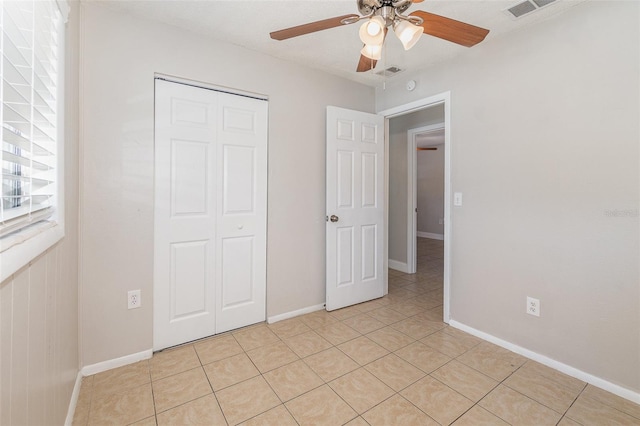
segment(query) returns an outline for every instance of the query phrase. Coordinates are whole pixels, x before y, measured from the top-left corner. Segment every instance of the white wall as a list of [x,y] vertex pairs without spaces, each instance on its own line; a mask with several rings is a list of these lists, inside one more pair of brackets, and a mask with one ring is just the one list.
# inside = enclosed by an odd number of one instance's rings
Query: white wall
[[71,396],[79,368],[78,351],[78,278],[77,274],[78,240],[78,75],[78,10],[76,1],[71,1],[66,43],[65,126],[65,235],[64,239],[0,284],[0,425],[59,425],[64,423]]
[[[453,61],[404,78],[393,85],[388,82],[385,96],[377,98],[380,110],[451,90],[452,190],[464,193],[464,207],[452,207],[452,240],[451,317],[457,321],[633,391],[640,392],[640,356],[639,195],[640,3],[587,1],[576,6],[565,13],[505,37],[481,43]],[[541,299],[541,318],[525,315],[526,295]],[[404,81],[411,78],[419,83],[412,94],[404,90]]]
[[[116,14],[97,4],[84,3],[82,35],[82,132],[81,285],[82,289],[81,322],[83,366],[146,350],[152,348],[153,262],[153,77],[156,72],[269,95],[269,172],[268,195],[267,317],[325,303],[325,205],[325,107],[331,105],[372,112],[374,105],[374,89],[316,71],[285,62],[225,43],[216,42],[176,28]],[[126,292],[142,288],[142,308],[126,310]]]
[[417,166],[416,186],[417,188],[417,206],[418,210],[417,219],[417,229],[418,233],[423,233],[439,235],[444,235],[444,226],[440,221],[444,216],[444,145],[437,145],[435,151],[418,151],[416,160]]
[[389,120],[389,230],[389,259],[402,263],[407,263],[407,223],[408,189],[408,173],[407,130],[444,122],[444,107],[439,105],[394,118]]

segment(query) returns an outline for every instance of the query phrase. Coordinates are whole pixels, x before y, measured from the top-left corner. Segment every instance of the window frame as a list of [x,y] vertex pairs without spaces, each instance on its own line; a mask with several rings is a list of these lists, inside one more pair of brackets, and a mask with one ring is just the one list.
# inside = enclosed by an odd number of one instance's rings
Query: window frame
[[0,284],[6,280],[56,244],[65,236],[65,186],[64,176],[65,140],[65,113],[66,51],[66,25],[70,8],[66,0],[49,0],[59,9],[61,16],[57,30],[59,43],[58,48],[57,103],[56,132],[57,136],[56,147],[56,184],[57,188],[52,201],[54,208],[53,214],[49,218],[27,226],[15,232],[0,238]]

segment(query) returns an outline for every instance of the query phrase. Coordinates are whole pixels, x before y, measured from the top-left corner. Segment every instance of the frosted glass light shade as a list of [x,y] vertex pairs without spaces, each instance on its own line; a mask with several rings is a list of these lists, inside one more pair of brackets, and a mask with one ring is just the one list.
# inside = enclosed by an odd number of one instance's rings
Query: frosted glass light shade
[[368,45],[379,45],[383,44],[384,40],[384,33],[385,23],[384,19],[380,16],[374,16],[368,20],[360,27],[359,34],[360,38],[362,42]]
[[365,45],[361,51],[361,54],[371,59],[376,60],[380,60],[382,55],[382,46],[380,45]]
[[396,35],[403,45],[405,50],[411,49],[417,42],[424,31],[424,28],[413,24],[408,21],[402,20],[395,25],[394,30]]

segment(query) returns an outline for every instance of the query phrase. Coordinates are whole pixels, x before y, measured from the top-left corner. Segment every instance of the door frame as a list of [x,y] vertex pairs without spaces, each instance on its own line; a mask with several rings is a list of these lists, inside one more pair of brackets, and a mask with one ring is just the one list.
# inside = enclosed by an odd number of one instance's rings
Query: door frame
[[[407,273],[411,274],[416,273],[417,263],[417,213],[417,159],[417,136],[431,132],[444,129],[444,122],[410,129],[407,132],[408,162],[407,173],[408,171],[407,190],[407,237]],[[446,138],[445,140],[445,151],[446,149]]]
[[389,198],[388,194],[389,180],[389,135],[388,131],[390,119],[442,104],[444,111],[445,151],[445,182],[444,205],[444,268],[443,279],[444,283],[443,308],[443,321],[448,324],[450,319],[451,255],[452,227],[451,212],[451,202],[452,198],[451,185],[451,154],[452,150],[451,143],[451,95],[449,91],[377,112],[385,118],[385,237],[385,270],[388,270],[388,208]]

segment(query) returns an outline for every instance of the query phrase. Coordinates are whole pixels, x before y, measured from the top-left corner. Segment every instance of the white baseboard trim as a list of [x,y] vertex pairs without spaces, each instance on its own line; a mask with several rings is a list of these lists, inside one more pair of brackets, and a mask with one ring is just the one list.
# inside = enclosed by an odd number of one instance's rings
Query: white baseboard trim
[[454,320],[450,320],[449,325],[504,348],[538,362],[544,365],[609,392],[640,405],[640,393],[628,389],[605,380],[571,366],[532,351],[473,328]]
[[74,386],[68,408],[67,414],[64,425],[67,426],[72,426],[73,420],[74,415],[78,400],[83,376],[80,370],[77,374],[76,380]]
[[388,262],[388,268],[393,269],[401,272],[408,273],[409,269],[407,263],[389,259]]
[[83,376],[88,376],[123,366],[147,359],[151,358],[153,354],[152,348],[144,351],[128,355],[118,358],[86,366],[82,368],[81,372]]
[[273,316],[267,318],[267,323],[270,324],[295,317],[309,313],[325,309],[325,304],[320,304],[318,305],[311,306],[297,310],[288,312],[281,314]]
[[417,231],[417,236],[422,238],[426,238],[438,240],[444,240],[444,234],[428,233],[430,232]]

